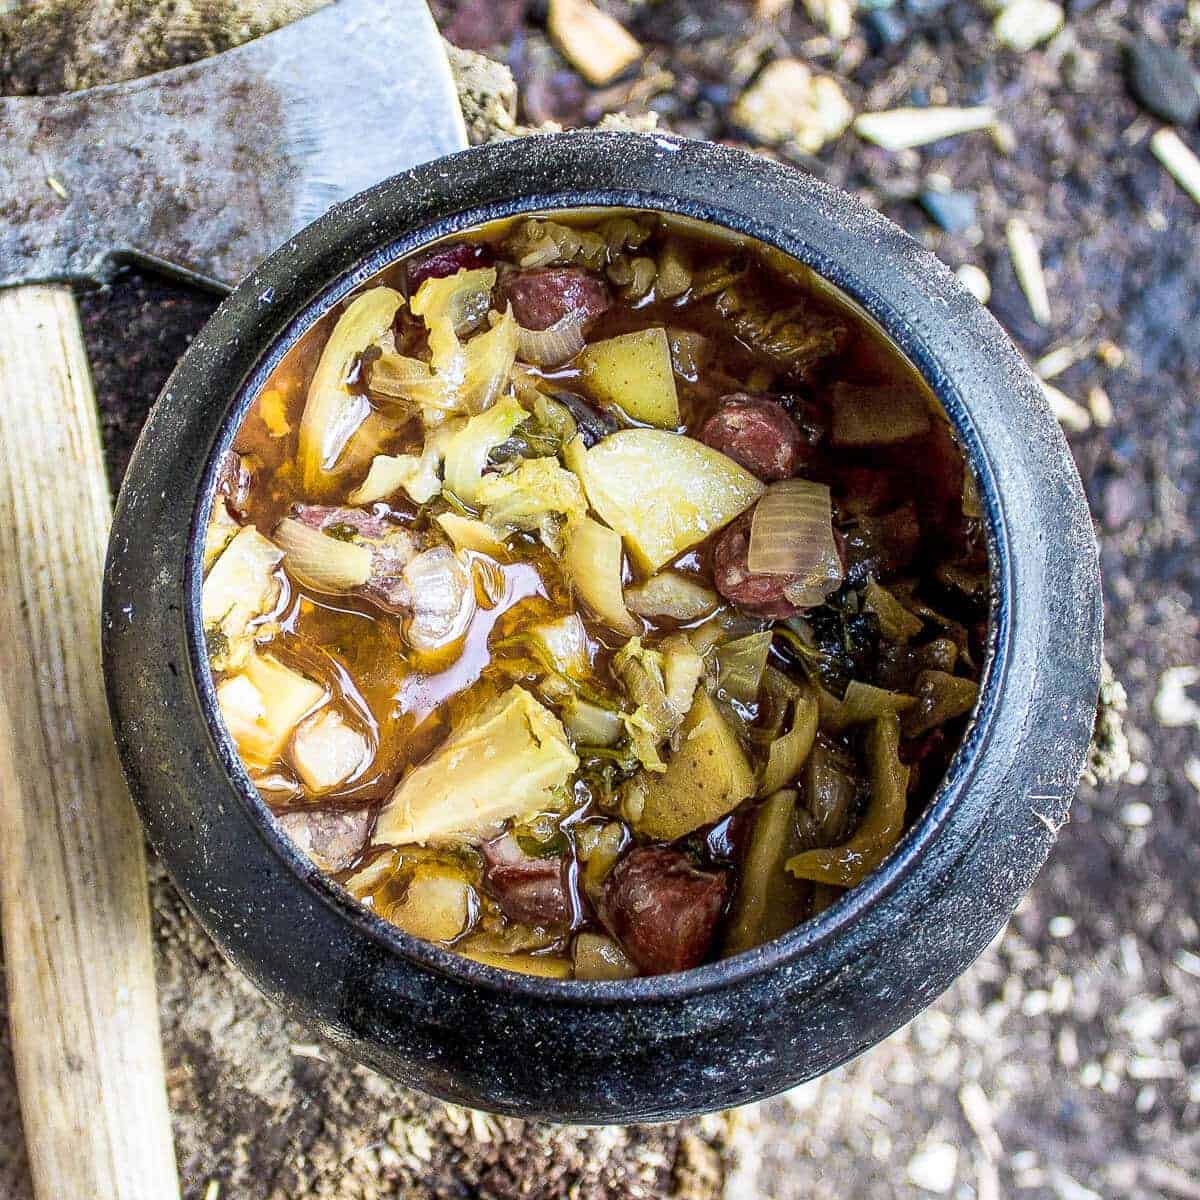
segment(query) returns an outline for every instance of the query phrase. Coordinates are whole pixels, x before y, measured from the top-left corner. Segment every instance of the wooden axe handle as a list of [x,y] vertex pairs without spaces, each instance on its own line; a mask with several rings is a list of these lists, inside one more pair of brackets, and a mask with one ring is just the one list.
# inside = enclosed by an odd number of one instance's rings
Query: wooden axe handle
[[9,1005],[22,1120],[38,1200],[170,1200],[179,1196],[160,1043],[142,836],[112,746],[101,669],[99,628],[102,569],[111,512],[93,391],[72,293],[63,286],[29,286],[0,292],[0,898]]

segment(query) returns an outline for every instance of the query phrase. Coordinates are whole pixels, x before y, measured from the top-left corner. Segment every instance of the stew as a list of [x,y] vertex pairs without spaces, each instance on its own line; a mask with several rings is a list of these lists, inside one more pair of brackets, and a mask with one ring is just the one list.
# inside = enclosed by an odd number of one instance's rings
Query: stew
[[601,980],[678,971],[759,946],[819,913],[881,865],[933,795],[975,706],[991,601],[987,548],[975,485],[947,420],[917,372],[878,329],[818,276],[763,246],[653,213],[586,211],[492,224],[394,263],[301,337],[257,397],[221,467],[205,549],[202,619],[220,710],[253,782],[283,828],[315,863],[389,923],[484,963],[547,977]]

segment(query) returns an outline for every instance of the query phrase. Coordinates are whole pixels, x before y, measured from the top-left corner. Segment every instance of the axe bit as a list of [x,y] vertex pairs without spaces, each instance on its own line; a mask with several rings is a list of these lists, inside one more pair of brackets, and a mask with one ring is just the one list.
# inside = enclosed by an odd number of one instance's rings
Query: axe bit
[[340,201],[402,170],[465,147],[466,135],[445,53],[423,0],[341,0],[300,21],[219,56],[141,79],[62,96],[0,100],[0,287],[55,281],[107,282],[121,262],[136,258],[227,288],[294,233]]
[[142,837],[117,767],[104,699],[99,644],[101,574],[111,512],[91,383],[70,283],[105,283],[123,261],[144,260],[224,291],[282,242],[333,204],[400,170],[466,146],[465,130],[444,50],[424,0],[339,0],[311,16],[215,58],[139,80],[60,97],[0,99],[0,759],[0,904],[15,1065],[33,1182],[38,1200],[169,1200],[179,1197],[159,1037]]

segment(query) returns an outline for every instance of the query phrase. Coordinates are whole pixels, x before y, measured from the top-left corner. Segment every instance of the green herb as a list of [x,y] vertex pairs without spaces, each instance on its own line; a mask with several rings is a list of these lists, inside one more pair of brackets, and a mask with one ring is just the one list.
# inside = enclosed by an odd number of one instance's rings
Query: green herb
[[359,531],[354,526],[346,522],[335,522],[321,528],[321,532],[330,537],[341,542],[352,543],[358,535]]
[[218,629],[212,629],[206,633],[206,645],[207,655],[210,663],[214,663],[224,658],[229,653],[229,638]]
[[514,838],[521,850],[528,856],[538,858],[554,858],[563,856],[569,852],[570,846],[567,838],[560,829],[555,829],[549,837],[543,840],[528,832],[514,832]]

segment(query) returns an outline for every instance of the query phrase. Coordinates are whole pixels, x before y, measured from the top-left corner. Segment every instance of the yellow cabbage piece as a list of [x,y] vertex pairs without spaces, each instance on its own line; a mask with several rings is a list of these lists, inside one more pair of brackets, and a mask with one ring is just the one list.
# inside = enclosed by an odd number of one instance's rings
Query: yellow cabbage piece
[[503,475],[491,474],[483,476],[472,497],[474,503],[484,506],[483,519],[504,536],[513,530],[544,531],[547,518],[560,517],[570,520],[584,516],[587,507],[581,486],[575,475],[564,469],[553,456],[523,460],[515,470]]
[[609,436],[587,451],[571,443],[566,462],[580,477],[592,508],[623,538],[637,565],[648,574],[656,571],[667,562],[728,524],[758,500],[765,485],[728,457],[691,438],[662,430],[626,429]]
[[507,557],[507,548],[503,540],[499,538],[489,525],[481,521],[453,513],[443,513],[434,518],[458,551],[472,551],[503,560]]
[[563,567],[577,594],[597,617],[615,631],[627,636],[638,634],[643,628],[629,613],[622,594],[623,560],[622,540],[618,534],[588,517],[584,516],[569,524],[566,535]]
[[374,841],[391,845],[439,843],[478,839],[495,830],[504,820],[527,817],[558,805],[558,793],[579,764],[560,721],[525,689],[515,685],[464,721],[442,744],[432,756],[405,776],[379,814]]
[[513,396],[505,396],[488,410],[469,419],[463,428],[447,441],[445,450],[444,487],[467,504],[475,504],[489,455],[493,448],[506,440],[519,425],[528,418],[528,414]]
[[297,452],[305,492],[316,495],[324,490],[347,443],[371,410],[366,397],[350,391],[348,383],[360,354],[388,333],[397,311],[404,302],[400,293],[388,287],[374,287],[355,297],[338,319],[322,353],[310,384],[299,430]]
[[276,572],[284,553],[253,526],[245,526],[231,539],[209,571],[202,588],[201,605],[202,621],[207,636],[210,662],[215,670],[232,670],[244,662],[252,649],[254,638],[253,623],[272,608],[279,596],[281,586]]

